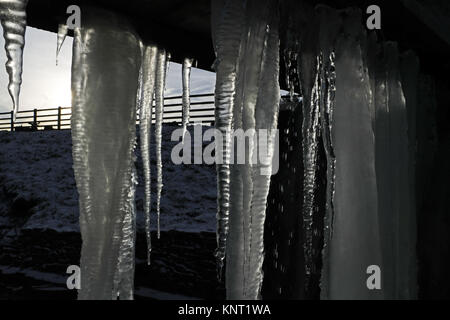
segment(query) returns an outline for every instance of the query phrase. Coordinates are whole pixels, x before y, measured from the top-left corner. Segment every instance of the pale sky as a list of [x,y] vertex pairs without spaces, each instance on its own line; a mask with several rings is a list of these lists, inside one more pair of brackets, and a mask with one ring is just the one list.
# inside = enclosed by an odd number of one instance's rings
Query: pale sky
[[[60,54],[58,67],[55,62],[56,52],[56,34],[34,28],[28,27],[26,33],[26,43],[24,53],[23,80],[20,98],[20,110],[28,110],[36,108],[55,108],[59,106],[66,107],[71,105],[70,78],[72,47],[72,38],[67,37]],[[193,68],[191,78],[191,94],[206,93],[213,93],[215,84],[215,73]],[[5,67],[6,59],[3,36],[0,36],[0,112],[6,112],[11,110],[12,102],[7,90],[8,78]],[[170,63],[166,87],[166,96],[181,95],[182,89],[181,64]],[[0,34],[4,33],[0,25]]]

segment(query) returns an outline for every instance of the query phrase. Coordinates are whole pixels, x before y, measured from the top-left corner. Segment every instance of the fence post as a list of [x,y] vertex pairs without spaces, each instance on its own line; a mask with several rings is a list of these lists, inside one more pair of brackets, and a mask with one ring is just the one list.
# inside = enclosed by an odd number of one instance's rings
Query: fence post
[[11,132],[15,131],[14,130],[14,111],[12,111],[10,112],[11,120],[11,125],[10,123],[11,127]]
[[33,126],[36,131],[38,129],[37,122],[37,110],[35,107],[34,111],[33,120]]
[[61,106],[59,106],[58,109],[58,122],[57,129],[60,130],[61,130]]

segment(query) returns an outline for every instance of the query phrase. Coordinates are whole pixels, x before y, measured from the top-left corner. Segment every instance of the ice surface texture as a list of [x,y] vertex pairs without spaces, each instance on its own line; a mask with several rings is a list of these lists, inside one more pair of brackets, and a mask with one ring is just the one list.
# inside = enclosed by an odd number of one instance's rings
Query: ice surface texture
[[147,244],[148,251],[147,258],[147,263],[150,264],[151,244],[150,221],[151,197],[151,182],[150,159],[150,147],[152,118],[152,112],[156,72],[156,67],[158,48],[154,45],[145,46],[143,53],[141,86],[140,117],[140,142],[143,165],[145,190],[144,208],[146,228]]
[[[314,197],[317,187],[317,149],[321,138],[327,158],[327,190],[321,287],[321,299],[379,299],[386,298],[409,299],[416,297],[415,224],[413,162],[414,128],[408,127],[414,123],[415,99],[413,89],[417,84],[417,61],[411,53],[405,57],[400,65],[396,43],[379,43],[374,33],[367,34],[362,23],[361,10],[353,8],[338,11],[324,6],[318,6],[314,9],[305,5],[298,7],[299,21],[290,26],[291,37],[287,37],[285,52],[298,50],[298,75],[303,95],[304,193],[303,215],[306,271],[308,276],[314,264],[313,237],[318,231],[312,227],[319,200]],[[370,265],[378,265],[382,271],[382,290],[368,290],[366,281],[369,276],[366,272]],[[288,54],[284,59],[292,59],[293,54]]]
[[164,101],[164,94],[166,75],[168,64],[168,53],[163,49],[159,48],[158,50],[156,64],[155,89],[155,131],[156,151],[157,173],[157,222],[157,238],[160,239],[160,208],[161,196],[163,185],[162,169],[163,165],[162,160],[162,127],[163,123]]
[[83,8],[83,27],[75,30],[72,72],[73,109],[72,118],[73,156],[75,177],[79,194],[80,208],[80,227],[83,240],[81,258],[81,288],[79,292],[79,299],[115,299],[119,294],[121,299],[131,299],[133,295],[135,219],[134,202],[135,176],[134,161],[136,110],[136,99],[141,56],[140,41],[126,20],[113,13],[91,8]]
[[[304,246],[307,275],[314,265],[313,238],[323,231],[324,241],[321,294],[324,299],[368,299],[391,298],[406,299],[416,297],[414,182],[415,88],[417,84],[418,62],[413,54],[400,56],[395,42],[379,43],[373,33],[368,36],[361,23],[361,12],[357,9],[335,10],[321,5],[313,9],[302,3],[289,2],[288,26],[283,48],[288,86],[292,97],[297,85],[303,96],[303,174],[304,202],[299,210],[304,220]],[[137,180],[134,165],[136,110],[140,111],[142,152],[145,176],[145,210],[149,264],[151,248],[150,229],[150,138],[153,98],[155,94],[155,130],[157,183],[156,198],[158,239],[162,186],[162,126],[165,84],[169,55],[164,49],[152,45],[144,46],[127,20],[118,14],[85,6],[83,10],[83,27],[75,30],[72,73],[73,110],[72,125],[74,171],[79,194],[82,245],[80,299],[133,299],[134,251],[136,223],[134,198]],[[222,134],[222,140],[216,141],[218,153],[225,161],[217,166],[218,199],[216,256],[220,275],[226,257],[226,285],[228,299],[259,299],[263,277],[264,229],[267,196],[269,191],[271,162],[279,107],[279,55],[280,51],[278,5],[277,0],[212,0],[212,34],[216,56],[216,126]],[[0,16],[6,42],[9,89],[16,113],[19,105],[27,1],[0,1]],[[258,164],[250,163],[261,142],[249,140],[245,150],[246,164],[230,164],[232,130],[268,130],[268,151]],[[318,206],[316,197],[318,170],[317,156],[319,144],[323,145],[327,160],[325,230],[314,230],[313,222]],[[189,73],[192,62],[186,59],[183,68],[183,129],[189,118]],[[377,264],[383,272],[382,290],[368,290],[366,269]],[[57,54],[63,43],[66,31],[62,25],[58,33]]]
[[190,109],[190,80],[191,70],[193,63],[193,58],[186,58],[183,60],[182,71],[182,89],[183,87],[182,94],[182,115],[183,137],[183,142],[186,131],[187,125],[189,123]]
[[0,19],[3,31],[5,42],[5,48],[7,57],[6,68],[9,78],[8,90],[13,102],[14,120],[19,108],[19,101],[20,89],[22,82],[23,52],[25,42],[26,20],[26,8],[29,0],[0,0]]
[[[273,141],[277,122],[279,103],[279,47],[277,5],[277,1],[242,1],[213,2],[213,12],[217,9],[219,13],[213,13],[213,36],[217,57],[215,66],[217,74],[216,87],[216,127],[225,134],[222,143],[223,157],[228,161],[230,157],[230,130],[267,129],[269,132],[268,159],[273,155]],[[246,163],[239,165],[226,163],[218,166],[218,248],[216,255],[220,267],[226,252],[226,277],[227,299],[259,299],[262,282],[262,264],[264,256],[263,236],[266,205],[270,182],[270,167],[264,165],[266,159],[257,164],[250,163],[257,146],[250,140],[246,148]],[[261,175],[262,168],[268,169],[269,175]]]

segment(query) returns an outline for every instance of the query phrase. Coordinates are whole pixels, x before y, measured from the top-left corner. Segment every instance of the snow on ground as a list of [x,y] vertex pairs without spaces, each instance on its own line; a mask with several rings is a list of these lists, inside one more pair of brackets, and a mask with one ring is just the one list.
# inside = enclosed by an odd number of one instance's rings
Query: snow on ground
[[[50,229],[60,232],[79,232],[78,217],[78,197],[72,168],[71,137],[69,130],[59,131],[15,132],[0,132],[0,236],[4,232],[17,232],[17,229]],[[215,166],[201,165],[174,165],[170,158],[172,147],[178,143],[170,141],[171,131],[179,126],[165,124],[163,131],[163,170],[164,186],[161,203],[161,231],[174,230],[188,232],[215,232],[216,194]],[[139,177],[136,199],[138,214],[138,228],[142,229],[144,225],[143,210],[143,200],[144,196],[141,159],[137,148],[137,169]],[[155,230],[156,218],[155,197],[156,184],[153,180],[156,176],[154,140],[150,149],[152,153],[152,230]]]

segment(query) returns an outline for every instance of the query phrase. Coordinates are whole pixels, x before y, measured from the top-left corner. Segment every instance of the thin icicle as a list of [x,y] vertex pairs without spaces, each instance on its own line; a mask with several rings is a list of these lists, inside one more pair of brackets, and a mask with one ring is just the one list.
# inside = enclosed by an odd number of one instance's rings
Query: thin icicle
[[155,128],[156,154],[157,178],[157,238],[160,239],[160,204],[163,185],[162,168],[162,155],[161,151],[162,141],[162,132],[164,105],[164,91],[166,74],[168,65],[167,60],[168,56],[165,50],[160,48],[158,51],[156,66],[155,101],[156,105],[155,110],[156,117]]
[[56,65],[58,65],[58,58],[63,44],[66,38],[68,32],[68,28],[67,25],[63,24],[60,24],[58,28],[57,40],[56,59]]
[[189,123],[190,109],[190,78],[191,70],[193,63],[193,58],[185,58],[183,62],[182,71],[182,84],[183,88],[182,97],[182,117],[183,133],[182,140],[184,144],[184,138],[187,128],[187,124]]
[[[334,211],[335,178],[336,160],[333,137],[333,119],[336,91],[336,69],[335,62],[336,58],[335,51],[336,39],[342,24],[342,21],[336,10],[326,6],[320,5],[315,10],[320,24],[318,45],[322,62],[320,66],[319,74],[320,94],[320,114],[321,136],[326,156],[326,199],[324,220],[323,233],[322,268],[328,267],[328,252],[329,242],[333,235]],[[321,284],[328,282],[327,276],[329,272],[322,272]]]
[[[220,0],[214,0],[212,3],[212,24],[214,47],[217,57],[215,64],[216,75],[215,108],[215,128],[221,132],[220,139],[216,139],[217,147],[217,158],[223,160],[216,165],[217,177],[217,248],[215,252],[219,279],[221,279],[227,248],[227,244],[230,221],[230,178],[231,132],[235,99],[237,68],[237,63],[240,51],[240,45],[244,21],[244,14],[242,2],[238,0],[230,0],[224,2]],[[233,192],[240,194],[238,188],[233,188]],[[239,241],[239,236],[236,232],[237,241]],[[238,276],[236,283],[240,281]]]
[[314,215],[317,210],[317,204],[315,200],[315,195],[317,187],[317,162],[318,144],[321,130],[320,125],[320,104],[321,86],[319,72],[322,67],[322,57],[319,55],[317,59],[316,70],[316,77],[310,98],[305,101],[310,101],[310,106],[303,108],[309,113],[305,113],[304,128],[306,135],[304,138],[304,156],[303,198],[303,218],[305,238],[304,246],[305,258],[305,267],[307,278],[311,275],[314,262],[313,259],[313,219]]
[[152,45],[150,46],[146,46],[144,50],[142,66],[142,89],[140,117],[140,134],[141,152],[143,164],[145,191],[145,197],[144,208],[146,228],[147,244],[147,262],[149,266],[152,248],[151,242],[150,221],[151,197],[151,177],[150,154],[151,127],[152,123],[152,111],[155,83],[155,79],[156,63],[158,50],[156,46]]
[[308,285],[310,277],[314,267],[313,254],[313,219],[317,206],[315,194],[317,187],[317,163],[318,145],[320,133],[320,113],[319,104],[321,87],[319,83],[318,73],[321,67],[322,61],[317,49],[318,37],[317,33],[319,28],[318,20],[312,7],[308,5],[304,2],[300,2],[295,10],[298,12],[299,30],[297,69],[299,75],[300,89],[303,99],[302,108],[303,120],[302,125],[303,169],[303,203],[301,208],[301,212],[303,221],[303,251],[305,262],[305,285]]
[[0,17],[5,43],[5,48],[7,57],[6,68],[9,78],[8,90],[13,102],[13,121],[15,121],[16,115],[19,110],[19,101],[20,89],[22,82],[23,60],[23,51],[25,44],[26,18],[27,18],[26,11],[28,0],[0,0]]

